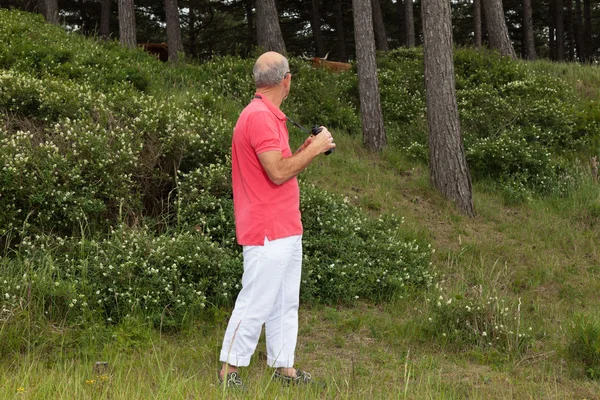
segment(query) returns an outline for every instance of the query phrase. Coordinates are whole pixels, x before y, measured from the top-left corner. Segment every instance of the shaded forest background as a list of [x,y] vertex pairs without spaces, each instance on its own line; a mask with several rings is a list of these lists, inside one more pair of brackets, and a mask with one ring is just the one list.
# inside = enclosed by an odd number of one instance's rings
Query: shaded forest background
[[[509,35],[518,56],[526,58],[524,11],[531,3],[533,35],[537,57],[561,60],[591,62],[597,58],[600,45],[598,22],[600,18],[600,8],[597,0],[503,0],[503,8]],[[214,55],[248,55],[256,45],[257,21],[255,0],[179,0],[178,6],[182,45],[186,56],[195,59],[206,59]],[[345,61],[355,59],[352,0],[277,0],[276,4],[282,35],[288,52],[295,55],[322,56],[330,52],[329,59]],[[402,46],[422,45],[423,40],[421,9],[421,0],[415,0],[412,9],[413,18],[408,17],[406,0],[379,0],[373,2],[373,16],[378,50],[385,50]],[[58,22],[69,30],[89,36],[95,35],[119,39],[119,17],[117,0],[58,0]],[[165,6],[173,1],[135,0],[135,27],[138,44],[167,42],[167,20]],[[456,46],[474,45],[476,27],[475,11],[480,0],[452,0],[453,38]],[[56,4],[55,0],[2,0],[2,7],[15,8],[47,15],[48,4]],[[480,20],[483,45],[487,42],[486,20],[482,12]],[[406,33],[414,30],[414,42]]]

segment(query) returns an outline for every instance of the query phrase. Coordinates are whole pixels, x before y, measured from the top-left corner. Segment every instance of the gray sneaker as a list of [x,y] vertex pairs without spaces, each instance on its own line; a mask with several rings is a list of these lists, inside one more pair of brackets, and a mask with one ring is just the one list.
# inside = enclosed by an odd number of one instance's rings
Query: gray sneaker
[[239,375],[238,372],[231,372],[226,375],[226,379],[224,381],[221,376],[220,371],[217,371],[218,381],[219,379],[219,385],[223,384],[228,388],[233,388],[244,391],[245,387],[242,380]]
[[309,385],[323,388],[327,387],[325,383],[316,381],[312,378],[311,374],[305,371],[297,369],[296,372],[297,377],[286,376],[277,371],[273,374],[275,379],[281,381],[284,385],[288,386],[293,385]]

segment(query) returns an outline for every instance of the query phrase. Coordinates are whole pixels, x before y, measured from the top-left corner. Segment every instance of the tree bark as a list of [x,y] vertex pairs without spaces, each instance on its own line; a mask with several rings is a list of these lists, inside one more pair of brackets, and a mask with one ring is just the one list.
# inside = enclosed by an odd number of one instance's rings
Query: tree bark
[[311,18],[310,19],[310,23],[315,43],[315,49],[317,57],[325,57],[325,46],[323,36],[321,30],[321,18],[319,8],[321,1],[319,0],[311,0],[311,9],[309,10]]
[[524,13],[523,18],[523,30],[525,50],[525,55],[526,59],[531,60],[535,60],[536,58],[535,45],[533,25],[532,12],[532,0],[523,0],[523,9]]
[[363,142],[367,149],[374,151],[381,151],[386,147],[387,142],[381,106],[377,72],[371,0],[353,0],[353,9],[355,36],[356,52],[358,67],[358,80],[363,137]]
[[336,0],[336,7],[335,11],[336,17],[336,32],[338,40],[338,47],[339,57],[340,61],[345,62],[349,61],[348,60],[346,42],[343,20],[342,0]]
[[372,7],[373,23],[375,38],[376,49],[382,51],[388,51],[389,49],[387,39],[387,35],[385,30],[385,26],[382,13],[381,8],[380,0],[371,0]]
[[430,178],[433,185],[446,197],[456,202],[457,206],[464,214],[473,217],[475,214],[472,196],[472,184],[461,136],[456,97],[453,57],[452,26],[450,4],[447,0],[425,0],[422,4],[426,95],[429,149],[430,161]]
[[414,23],[413,4],[413,0],[404,0],[405,12],[404,11],[405,21],[405,29],[406,47],[415,47],[415,32]]
[[481,49],[482,45],[482,21],[481,0],[473,0],[474,27],[474,44],[477,49]]
[[580,62],[587,62],[588,53],[586,52],[584,36],[584,27],[582,9],[581,4],[581,0],[575,0],[576,8],[576,22],[575,27],[576,35],[576,41],[577,55]]
[[564,29],[564,21],[563,0],[555,0],[555,15],[556,37],[556,59],[559,61],[565,61],[565,52]]
[[502,55],[516,59],[516,55],[509,36],[502,5],[502,0],[483,0],[484,13],[488,32],[489,43],[491,48],[498,51]]
[[286,49],[281,32],[278,15],[275,3],[275,0],[256,0],[256,15],[257,37],[258,46],[267,51],[274,51],[282,54],[286,54]]
[[566,0],[566,4],[567,12],[566,16],[567,24],[567,30],[566,32],[568,41],[567,45],[568,53],[568,61],[575,61],[575,37],[573,4],[573,0]]
[[584,38],[585,52],[587,56],[586,61],[588,61],[588,58],[592,55],[593,51],[592,35],[591,8],[590,0],[583,0],[584,8]]
[[253,45],[255,44],[255,36],[256,38],[254,23],[253,4],[253,0],[246,0],[245,4],[246,16],[248,25],[247,38],[247,55],[251,54]]
[[52,24],[58,25],[59,23],[59,13],[58,0],[45,0],[45,13],[45,17],[46,21]]
[[403,0],[396,0],[396,4],[397,12],[399,19],[398,35],[399,45],[404,47],[406,44],[406,30],[405,25],[406,27],[405,16],[405,10]]
[[164,0],[165,6],[167,29],[168,56],[169,62],[178,62],[180,52],[183,52],[183,47],[181,35],[181,24],[178,4],[177,0]]
[[112,4],[112,0],[101,0],[101,17],[99,33],[99,37],[105,40],[108,40],[110,36],[110,21]]
[[134,0],[118,0],[119,24],[119,39],[121,44],[130,48],[135,48],[137,44],[136,33],[135,10]]
[[196,20],[197,22],[196,9],[196,5],[195,0],[189,0],[189,17],[188,24],[187,28],[189,41],[188,52],[191,58],[195,60],[198,56],[197,41]]

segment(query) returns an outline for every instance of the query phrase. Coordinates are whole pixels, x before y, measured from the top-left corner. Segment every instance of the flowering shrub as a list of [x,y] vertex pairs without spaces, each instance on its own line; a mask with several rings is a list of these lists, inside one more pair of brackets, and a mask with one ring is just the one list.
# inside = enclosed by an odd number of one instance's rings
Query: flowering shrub
[[424,330],[431,336],[442,343],[460,347],[473,346],[484,348],[492,348],[504,352],[519,354],[525,352],[532,343],[533,339],[531,327],[522,326],[521,305],[520,299],[516,306],[497,296],[485,296],[480,292],[473,290],[466,294],[444,295],[444,290],[437,290],[439,297],[427,298],[430,308],[430,316]]

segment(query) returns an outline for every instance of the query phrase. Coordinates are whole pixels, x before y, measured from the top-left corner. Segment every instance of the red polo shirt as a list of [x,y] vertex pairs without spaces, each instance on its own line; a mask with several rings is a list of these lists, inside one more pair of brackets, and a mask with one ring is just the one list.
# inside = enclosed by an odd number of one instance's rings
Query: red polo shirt
[[286,124],[287,117],[265,97],[254,99],[242,112],[234,129],[232,144],[232,180],[237,241],[241,245],[263,245],[265,237],[272,240],[303,234],[299,206],[299,186],[295,177],[280,185],[276,185],[271,181],[259,160],[258,155],[268,151],[281,151],[283,158],[292,156]]

